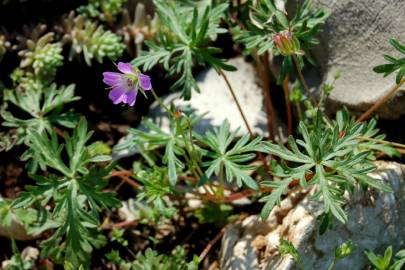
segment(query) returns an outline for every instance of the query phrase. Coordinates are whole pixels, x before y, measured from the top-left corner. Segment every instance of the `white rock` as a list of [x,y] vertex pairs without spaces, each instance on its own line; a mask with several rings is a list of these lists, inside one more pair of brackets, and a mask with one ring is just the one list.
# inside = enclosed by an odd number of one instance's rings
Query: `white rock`
[[[164,103],[169,104],[173,103],[176,106],[189,106],[194,109],[196,114],[206,114],[203,120],[196,127],[196,131],[203,133],[213,127],[219,127],[225,119],[229,121],[231,130],[235,130],[240,128],[238,135],[243,135],[248,132],[231,94],[228,89],[225,81],[212,67],[197,76],[198,85],[201,91],[199,94],[195,90],[190,101],[185,101],[180,98],[180,93],[173,93],[163,97]],[[267,121],[262,92],[261,88],[256,80],[257,76],[253,66],[241,57],[237,57],[230,60],[228,64],[235,66],[238,70],[234,72],[225,72],[232,86],[250,125],[255,133],[264,136],[268,136]],[[152,106],[148,116],[154,119],[168,130],[168,120],[156,101]],[[273,134],[277,137],[283,136],[283,128],[279,127],[277,134]],[[275,126],[280,125],[280,121],[275,118]]]
[[[366,194],[362,191],[357,191],[351,198],[347,206],[348,220],[346,225],[336,222],[334,227],[321,236],[318,233],[317,217],[322,213],[323,205],[309,199],[311,194],[304,191],[291,193],[287,198],[283,200],[280,207],[275,207],[267,221],[262,221],[256,216],[250,216],[245,221],[234,224],[225,232],[222,243],[220,262],[223,270],[289,270],[296,269],[293,260],[288,256],[280,256],[277,247],[281,238],[289,240],[300,252],[305,269],[326,269],[332,258],[335,248],[345,241],[352,240],[357,246],[355,253],[337,264],[335,270],[357,270],[364,269],[366,262],[364,254],[365,249],[380,251],[390,245],[397,251],[405,242],[405,181],[405,166],[391,162],[377,162],[379,170],[373,176],[382,180],[393,188],[393,193],[378,192],[373,190]],[[265,253],[259,250],[252,243],[264,237],[266,241]],[[256,254],[255,258],[252,254]]]

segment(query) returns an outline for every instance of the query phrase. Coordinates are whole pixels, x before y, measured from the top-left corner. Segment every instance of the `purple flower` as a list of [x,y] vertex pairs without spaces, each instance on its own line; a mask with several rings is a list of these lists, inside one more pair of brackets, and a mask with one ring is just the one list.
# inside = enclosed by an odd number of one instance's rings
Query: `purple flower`
[[145,91],[151,90],[152,88],[151,80],[149,76],[140,73],[140,71],[133,67],[131,64],[127,63],[119,62],[117,66],[118,70],[123,73],[113,72],[103,72],[103,82],[112,88],[109,93],[109,97],[115,105],[116,104],[123,103],[132,106],[134,105],[137,97],[138,90]]

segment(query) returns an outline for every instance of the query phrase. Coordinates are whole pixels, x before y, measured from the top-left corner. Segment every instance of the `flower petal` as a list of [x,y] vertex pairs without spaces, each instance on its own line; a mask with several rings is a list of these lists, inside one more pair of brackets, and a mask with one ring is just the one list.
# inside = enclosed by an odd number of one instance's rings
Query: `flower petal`
[[104,72],[103,75],[103,82],[108,85],[110,86],[114,86],[119,83],[123,75],[119,73],[113,72]]
[[115,104],[118,104],[123,101],[126,97],[125,94],[126,92],[124,88],[120,87],[114,87],[109,93],[109,97],[111,101]]
[[151,90],[152,88],[151,80],[149,76],[148,75],[140,74],[139,73],[138,80],[139,78],[139,83],[140,87],[144,90]]
[[135,104],[137,95],[137,91],[130,91],[125,94],[126,98],[126,99],[125,103],[130,104],[128,105],[133,106]]
[[127,63],[119,62],[117,66],[118,70],[122,72],[122,73],[129,74],[134,73],[132,65],[129,63]]

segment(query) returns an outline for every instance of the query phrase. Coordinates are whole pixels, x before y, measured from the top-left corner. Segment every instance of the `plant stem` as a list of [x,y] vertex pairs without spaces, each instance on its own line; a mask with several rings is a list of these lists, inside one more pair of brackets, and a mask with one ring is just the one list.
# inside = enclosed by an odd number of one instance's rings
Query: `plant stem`
[[267,51],[263,56],[258,56],[256,55],[258,65],[258,69],[260,77],[262,82],[262,86],[263,96],[265,104],[267,116],[267,125],[270,139],[274,138],[273,133],[273,118],[275,114],[272,100],[270,92],[270,85],[269,76],[270,72],[269,61],[269,56]]
[[154,90],[155,89],[151,89],[151,92],[153,96],[155,99],[164,110],[166,110],[166,111],[169,115],[173,116],[173,112],[163,103],[162,99],[158,96]]
[[[223,71],[222,70],[218,70],[219,74],[224,78],[230,92],[236,104],[244,122],[249,133],[252,139],[253,137],[254,139],[254,135],[252,130],[246,118],[238,99],[236,96],[234,91],[227,77]],[[269,168],[266,161],[265,157],[263,156],[261,152],[258,152],[258,155],[261,160],[262,160],[264,168],[265,168],[265,173],[269,175]]]
[[360,136],[359,139],[369,141],[377,142],[382,144],[386,144],[396,147],[405,149],[405,144],[403,144],[392,142],[388,142],[390,141],[376,139],[362,136]]
[[297,58],[296,55],[292,55],[293,61],[295,64],[299,78],[304,88],[307,95],[311,102],[314,107],[318,105],[317,104],[315,99],[311,93],[307,83],[302,73],[302,71]]
[[328,268],[328,270],[333,270],[335,266],[336,262],[335,258],[331,263]]
[[293,122],[292,115],[292,109],[291,102],[289,96],[289,88],[288,84],[289,80],[287,75],[283,83],[283,87],[285,99],[287,115],[288,130],[288,134],[291,135],[292,135],[293,131],[293,125],[292,120]]
[[373,105],[364,113],[361,115],[357,121],[357,122],[361,122],[371,117],[374,112],[378,109],[385,103],[395,95],[396,93],[405,82],[405,78],[401,80],[399,84],[397,84],[394,86],[392,88],[387,94],[383,96]]
[[235,102],[243,120],[248,131],[251,137],[253,138],[254,136],[252,129],[251,129],[246,117],[241,106],[237,97],[226,75],[221,69],[219,69],[219,73],[224,79],[231,94]]
[[298,102],[294,102],[294,104],[296,108],[298,115],[299,120],[302,121],[304,120],[304,116],[302,111],[301,104]]
[[[189,144],[179,121],[171,110],[163,103],[162,99],[158,96],[154,90],[155,89],[151,89],[152,95],[153,95],[155,99],[163,109],[167,111],[168,114],[176,119],[177,127],[179,128],[183,138],[186,148],[187,151],[190,156],[190,158],[185,154],[184,156],[189,167],[191,171],[198,180],[203,174],[203,173],[200,167],[196,161],[195,162],[193,151],[190,152]],[[209,194],[210,193],[207,188],[203,186],[204,190]],[[192,148],[195,149],[193,144],[192,141],[191,141]],[[190,136],[190,141],[191,139],[192,140],[191,133]]]
[[223,227],[219,233],[212,239],[204,249],[202,253],[200,254],[199,259],[199,263],[201,263],[205,258],[208,254],[209,252],[216,243],[221,239],[225,232],[226,228],[227,227]]
[[220,166],[219,176],[219,180],[220,184],[219,194],[222,200],[224,197],[225,186],[224,175],[224,167],[222,163]]

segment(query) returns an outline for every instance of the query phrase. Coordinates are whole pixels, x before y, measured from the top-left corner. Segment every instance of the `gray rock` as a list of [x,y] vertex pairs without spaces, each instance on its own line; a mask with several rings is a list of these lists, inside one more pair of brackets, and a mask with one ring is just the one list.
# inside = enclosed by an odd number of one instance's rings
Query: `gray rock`
[[405,244],[405,173],[405,166],[391,162],[377,162],[379,171],[372,176],[381,179],[393,188],[394,193],[385,193],[372,190],[365,193],[359,190],[352,196],[346,208],[348,213],[348,221],[346,225],[336,222],[334,227],[321,236],[318,233],[317,217],[322,213],[322,204],[308,199],[314,191],[302,190],[296,190],[290,193],[281,203],[280,207],[275,207],[267,221],[261,221],[258,216],[252,216],[229,227],[224,236],[222,241],[220,262],[222,270],[284,270],[297,269],[292,259],[288,256],[280,256],[277,249],[282,238],[291,242],[300,252],[305,269],[327,269],[336,247],[350,239],[358,246],[355,253],[337,264],[335,270],[361,270],[367,265],[363,250],[368,249],[381,253],[387,246],[392,245],[395,251]]
[[[360,113],[366,110],[390,89],[394,84],[395,80],[393,76],[385,77],[372,71],[373,67],[387,62],[382,58],[384,54],[400,55],[389,43],[389,39],[395,38],[405,43],[405,1],[391,0],[314,0],[314,6],[323,7],[333,12],[325,24],[320,35],[321,45],[314,49],[315,56],[321,67],[321,74],[324,82],[331,82],[338,69],[342,72],[342,76],[336,83],[336,88],[331,94],[327,108],[333,113],[343,105],[347,106],[355,112]],[[394,99],[379,110],[380,116],[384,118],[397,118],[405,114],[405,96],[404,91],[400,91]],[[302,2],[302,0],[294,0],[293,3]],[[311,80],[312,76],[307,78]]]

